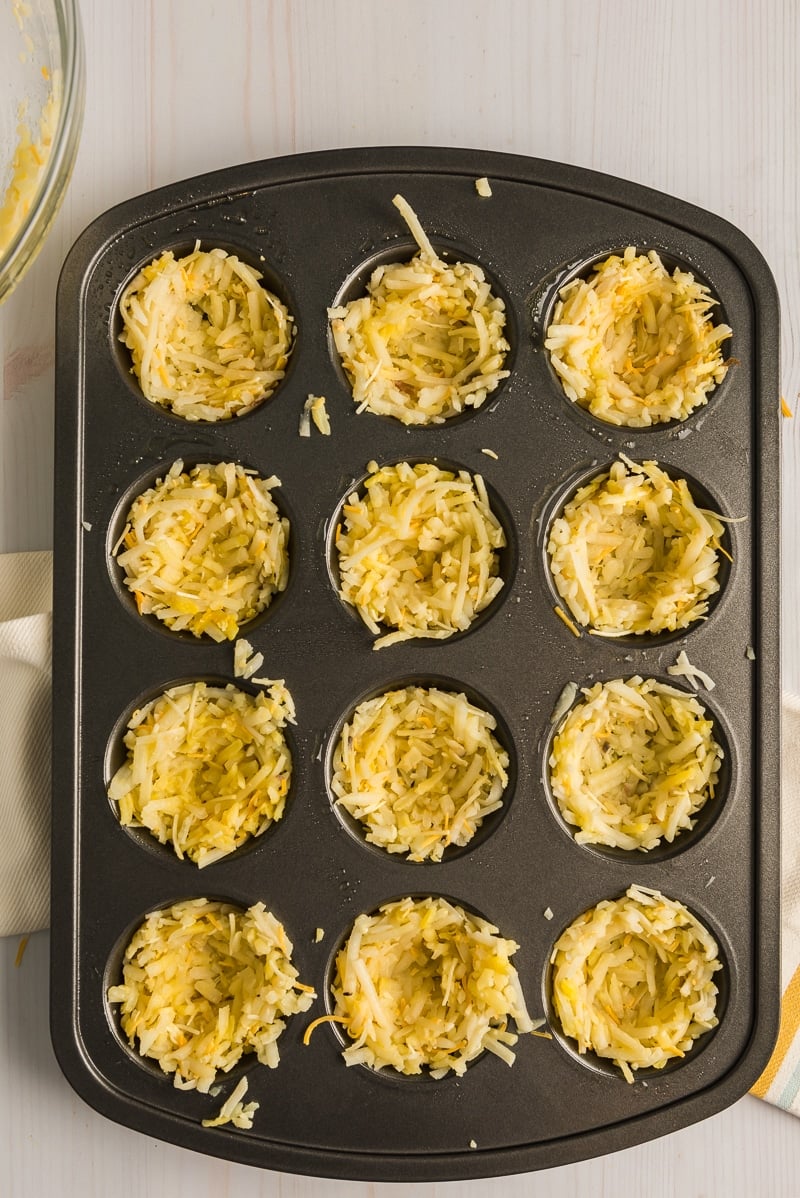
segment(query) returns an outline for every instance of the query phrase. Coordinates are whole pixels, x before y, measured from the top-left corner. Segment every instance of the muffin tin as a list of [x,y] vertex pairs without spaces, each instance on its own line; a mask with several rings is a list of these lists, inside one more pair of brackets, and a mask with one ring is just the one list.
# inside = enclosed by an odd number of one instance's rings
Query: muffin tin
[[[252,1165],[330,1177],[430,1180],[500,1175],[573,1161],[652,1138],[720,1110],[746,1091],[764,1066],[776,1034],[779,1000],[778,305],[772,276],[753,244],[725,221],[659,193],[574,167],[483,151],[398,148],[336,151],[261,162],[196,178],[129,201],[96,220],[71,250],[59,285],[57,323],[52,952],[52,1038],[60,1065],[76,1090],[103,1114],[151,1136]],[[627,1085],[620,1074],[578,1057],[564,1037],[521,1037],[513,1068],[485,1053],[462,1077],[409,1079],[344,1065],[336,1029],[322,1025],[304,1046],[304,1027],[328,1009],[332,960],[357,914],[408,894],[440,894],[484,915],[521,946],[514,959],[532,1016],[549,1015],[548,960],[558,934],[585,909],[634,883],[659,889],[695,912],[718,939],[722,956],[720,1023],[681,1063]],[[297,705],[293,781],[285,816],[269,833],[202,871],[117,821],[104,786],[119,757],[125,713],[168,686],[191,679],[233,681],[233,646],[179,635],[137,615],[110,555],[130,500],[180,456],[188,463],[232,459],[283,480],[275,499],[291,522],[289,584],[268,610],[240,631],[266,659],[260,674],[285,679]],[[299,974],[320,996],[307,1016],[294,1016],[281,1038],[278,1070],[244,1063],[221,1081],[217,1097],[181,1091],[129,1049],[105,996],[132,931],[149,910],[200,895],[247,906],[262,900],[286,926]],[[727,758],[714,814],[664,852],[628,855],[579,848],[554,812],[546,781],[551,712],[565,684],[636,674],[677,682],[666,671],[683,648],[717,683],[707,705],[718,720]],[[728,526],[733,562],[707,620],[680,635],[616,640],[573,635],[557,616],[545,552],[548,520],[583,478],[609,464],[620,451],[696,481],[719,512],[743,520]],[[332,538],[338,506],[362,480],[369,461],[432,460],[483,474],[508,534],[502,595],[469,631],[440,642],[411,641],[374,652],[370,633],[337,596]],[[603,425],[565,398],[541,345],[555,293],[575,271],[629,244],[657,250],[707,281],[733,329],[731,370],[706,405],[680,424],[640,430]],[[434,427],[408,428],[388,418],[357,413],[329,334],[326,308],[359,293],[374,263],[411,256],[413,245],[391,200],[397,191],[409,199],[438,252],[480,264],[507,305],[510,375],[479,409]],[[437,864],[414,864],[376,850],[333,810],[328,785],[330,758],[342,721],[364,697],[414,681],[461,689],[496,713],[512,770],[504,808],[470,844]],[[119,337],[119,294],[137,269],[168,247],[183,252],[197,241],[231,250],[259,269],[297,321],[297,339],[285,378],[266,402],[242,418],[214,425],[185,422],[143,400]],[[258,1111],[251,1131],[203,1127],[245,1069]],[[326,395],[333,435],[298,437],[300,411],[308,393]],[[489,176],[492,198],[477,196],[474,180]]]

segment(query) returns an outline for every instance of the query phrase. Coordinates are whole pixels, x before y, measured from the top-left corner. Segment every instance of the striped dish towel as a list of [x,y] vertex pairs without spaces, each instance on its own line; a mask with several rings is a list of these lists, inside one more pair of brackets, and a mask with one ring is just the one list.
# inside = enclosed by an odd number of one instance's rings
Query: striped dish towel
[[782,710],[782,790],[781,835],[782,899],[781,985],[782,1001],[779,1033],[773,1053],[764,1071],[750,1093],[800,1116],[800,853],[797,848],[800,844],[800,697],[784,694]]

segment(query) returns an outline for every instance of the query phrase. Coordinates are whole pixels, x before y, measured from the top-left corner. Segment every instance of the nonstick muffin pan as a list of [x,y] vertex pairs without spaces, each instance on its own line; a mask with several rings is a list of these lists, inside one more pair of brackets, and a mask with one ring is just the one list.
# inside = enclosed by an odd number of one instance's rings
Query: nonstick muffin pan
[[[104,1115],[146,1134],[232,1160],[299,1173],[366,1179],[444,1180],[520,1172],[597,1155],[672,1131],[726,1107],[748,1089],[764,1066],[776,1034],[779,999],[778,303],[770,271],[748,238],[716,216],[642,187],[573,167],[484,151],[394,148],[338,151],[265,161],[196,178],[132,200],[102,216],[79,238],[65,265],[58,292],[57,333],[52,941],[52,1038],[62,1068],[76,1090]],[[719,940],[719,1024],[677,1065],[625,1082],[619,1071],[578,1055],[564,1037],[521,1036],[513,1068],[486,1053],[460,1078],[406,1078],[343,1065],[341,1039],[330,1024],[302,1043],[305,1026],[328,1009],[332,959],[358,914],[405,895],[440,894],[489,919],[521,946],[514,958],[532,1017],[549,1016],[548,963],[557,936],[580,912],[636,882],[684,902]],[[137,613],[111,554],[131,500],[180,457],[188,463],[233,460],[282,480],[274,498],[292,523],[288,589],[241,632],[265,658],[260,674],[285,679],[297,705],[297,724],[288,731],[295,771],[285,817],[262,837],[200,872],[140,831],[121,828],[105,792],[129,712],[170,685],[186,680],[233,681],[233,646],[177,635]],[[248,906],[262,900],[286,926],[300,978],[320,996],[308,1014],[294,1016],[280,1040],[280,1067],[240,1064],[215,1096],[183,1091],[129,1049],[105,992],[118,978],[123,947],[146,912],[197,895]],[[692,832],[646,855],[595,850],[575,844],[548,791],[546,766],[553,708],[565,684],[639,674],[687,685],[666,672],[682,650],[717,683],[699,699],[714,716],[726,756],[718,793]],[[687,478],[727,518],[731,561],[707,619],[679,635],[614,639],[572,634],[553,611],[559,600],[546,569],[548,523],[579,483],[622,453]],[[439,642],[414,640],[373,652],[370,632],[337,597],[333,541],[337,510],[376,462],[430,461],[482,473],[507,535],[501,595],[469,631]],[[707,282],[732,330],[730,369],[707,403],[683,422],[642,430],[604,425],[565,398],[542,344],[557,287],[587,265],[629,245],[655,250]],[[326,309],[361,294],[376,263],[409,258],[415,247],[391,199],[398,192],[411,203],[438,253],[480,265],[507,306],[510,374],[480,409],[434,427],[408,428],[389,418],[357,413],[330,337]],[[335,736],[361,699],[413,681],[461,690],[494,713],[512,764],[505,804],[471,843],[435,864],[415,864],[379,851],[333,809],[328,783]],[[242,418],[214,425],[186,423],[142,399],[120,338],[119,297],[136,271],[167,248],[185,253],[197,241],[238,253],[288,306],[299,330],[286,375],[267,402]],[[204,1127],[245,1069],[258,1110],[252,1130]],[[308,394],[325,395],[333,433],[298,437],[299,414]],[[488,175],[493,195],[482,199],[473,183]]]

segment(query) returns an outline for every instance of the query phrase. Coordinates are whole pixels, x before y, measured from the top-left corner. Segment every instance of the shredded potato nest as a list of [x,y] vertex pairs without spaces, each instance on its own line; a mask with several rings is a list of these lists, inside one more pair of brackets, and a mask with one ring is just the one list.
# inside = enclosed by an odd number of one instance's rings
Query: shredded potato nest
[[374,649],[415,637],[442,639],[467,629],[477,614],[487,607],[501,590],[498,550],[506,544],[504,530],[491,509],[483,478],[462,470],[456,474],[429,463],[401,463],[380,468],[369,462],[363,496],[352,492],[343,508],[344,520],[336,532],[341,598],[355,606],[370,631],[379,635],[381,623],[397,630],[375,640]]
[[124,826],[145,827],[161,844],[170,844],[179,858],[187,856],[201,868],[234,851],[252,836],[258,836],[283,816],[291,775],[291,756],[282,730],[295,711],[288,692],[276,682],[269,696],[262,692],[253,696],[232,685],[220,687],[200,681],[173,687],[132,714],[124,739],[127,757],[110,782],[108,795],[117,805],[120,821]]
[[245,910],[199,897],[148,914],[125,949],[121,984],[108,988],[108,1002],[120,1005],[120,1022],[132,1048],[138,1046],[139,1055],[155,1060],[178,1089],[208,1091],[219,1072],[227,1072],[246,1054],[255,1053],[259,1062],[273,1069],[279,1062],[277,1042],[288,1016],[307,1010],[316,996],[312,988],[301,984],[291,961],[292,946],[280,922],[260,902]]
[[218,642],[236,637],[240,625],[267,608],[276,592],[284,590],[288,581],[289,562],[288,555],[289,521],[281,517],[270,492],[281,483],[275,476],[265,479],[234,463],[198,464],[186,472],[179,458],[164,477],[136,498],[128,514],[124,531],[114,550],[140,614],[152,614],[174,631],[188,631],[198,637],[206,635]]
[[692,273],[676,268],[670,276],[655,250],[638,255],[632,245],[621,255],[612,255],[594,268],[590,278],[574,278],[560,292],[544,343],[567,396],[602,420],[615,425],[641,427],[685,418],[706,402],[711,391],[723,380],[730,364],[723,359],[721,346],[733,333],[727,324],[715,325],[708,313],[717,302]]
[[405,219],[420,250],[409,262],[381,265],[372,272],[366,295],[329,311],[334,342],[353,389],[353,398],[359,410],[395,417],[405,424],[438,424],[470,407],[478,409],[509,373],[502,369],[509,346],[503,332],[506,320],[503,300],[494,296],[481,268],[471,263],[447,264],[437,255],[412,209],[400,195],[393,202]]
[[652,679],[635,676],[627,680],[615,679],[583,689],[583,699],[567,714],[555,736],[549,762],[551,787],[566,822],[577,827],[576,842],[647,851],[694,826],[694,816],[715,793],[723,752],[714,739],[714,725],[695,696]]
[[699,1037],[717,1025],[715,973],[722,968],[716,942],[701,922],[680,903],[653,890],[633,885],[621,899],[602,901],[575,920],[558,939],[552,954],[552,998],[564,1034],[577,1041],[579,1053],[591,1052],[613,1062],[631,1084],[634,1070],[645,1068],[661,1069],[675,1059],[684,1058]]
[[467,845],[487,816],[502,807],[502,795],[508,781],[508,756],[492,733],[497,723],[492,715],[468,702],[464,695],[410,685],[362,702],[344,727],[334,753],[331,785],[339,806],[364,824],[367,840],[393,853],[406,853],[411,861],[440,861],[447,847]]
[[376,913],[358,915],[348,940],[337,955],[332,990],[335,1006],[332,1020],[342,1024],[352,1042],[343,1053],[346,1065],[364,1064],[376,1069],[388,1066],[408,1076],[429,1070],[433,1077],[464,1073],[469,1062],[488,1049],[510,1065],[516,1059],[511,1047],[519,1037],[507,1028],[512,1018],[519,1034],[535,1030],[528,1014],[517,973],[510,960],[519,945],[499,936],[497,927],[440,897],[408,898],[386,904]]
[[198,241],[190,254],[177,260],[169,250],[143,268],[125,289],[119,305],[124,327],[120,339],[132,353],[133,370],[147,399],[190,421],[214,422],[245,414],[269,397],[285,373],[294,333],[293,320],[282,302],[260,285],[261,273],[219,248],[201,252]]
[[719,547],[725,529],[720,515],[697,507],[684,478],[673,479],[653,461],[634,463],[622,454],[607,473],[601,474],[579,489],[552,524],[547,546],[554,583],[577,621],[600,635],[654,634],[682,629],[707,615],[709,597],[718,591]]

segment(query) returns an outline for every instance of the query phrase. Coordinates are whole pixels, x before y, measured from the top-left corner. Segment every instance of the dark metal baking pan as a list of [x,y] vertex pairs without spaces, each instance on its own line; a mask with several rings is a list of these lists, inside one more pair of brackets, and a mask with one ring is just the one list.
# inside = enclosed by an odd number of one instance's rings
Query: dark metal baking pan
[[[765,1064],[776,1033],[779,1002],[778,304],[771,273],[749,239],[719,217],[642,187],[573,167],[479,150],[393,148],[338,151],[265,161],[207,175],[133,199],[97,219],[74,245],[59,283],[57,322],[52,957],[52,1038],[60,1064],[75,1089],[104,1115],[147,1134],[215,1155],[273,1169],[346,1178],[432,1180],[499,1175],[575,1161],[662,1135],[726,1107],[749,1088]],[[634,881],[687,903],[718,936],[726,967],[724,1013],[716,1032],[676,1068],[628,1084],[579,1060],[560,1041],[522,1036],[513,1068],[485,1055],[460,1079],[404,1080],[344,1066],[338,1037],[328,1026],[302,1045],[307,1018],[295,1017],[282,1037],[280,1068],[249,1067],[249,1097],[261,1103],[251,1131],[202,1128],[221,1100],[179,1090],[129,1052],[105,998],[127,935],[147,911],[182,898],[204,894],[245,905],[261,900],[285,923],[301,978],[317,987],[322,1012],[332,953],[358,913],[405,894],[441,893],[481,912],[521,945],[515,960],[532,1015],[543,1014],[546,965],[557,934],[587,906],[622,893]],[[137,619],[121,594],[108,551],[121,500],[181,455],[192,461],[234,459],[281,477],[280,499],[291,513],[293,566],[290,587],[273,613],[246,632],[272,677],[285,677],[297,705],[293,794],[286,816],[269,836],[201,872],[120,828],[104,792],[107,752],[121,715],[174,680],[232,677],[232,646],[188,642]],[[721,808],[678,852],[621,858],[578,848],[552,810],[544,778],[550,715],[564,684],[637,673],[662,677],[681,649],[716,680],[712,708],[723,724],[730,757]],[[555,615],[542,552],[547,513],[576,477],[612,461],[620,451],[695,479],[729,517],[733,560],[722,595],[706,621],[677,638],[629,644],[571,635]],[[372,651],[370,634],[340,603],[330,580],[327,538],[331,514],[371,460],[440,459],[482,473],[508,513],[513,573],[491,614],[466,635]],[[442,864],[419,866],[366,849],[332,810],[325,775],[329,736],[359,699],[400,679],[448,679],[483,698],[500,717],[514,762],[514,794],[489,834]],[[356,411],[329,343],[326,310],[376,259],[407,254],[411,243],[391,200],[398,191],[413,205],[434,244],[484,267],[507,300],[512,374],[476,414],[433,428],[413,428]],[[630,244],[655,249],[707,280],[733,329],[735,365],[709,402],[681,425],[634,431],[599,424],[564,398],[542,349],[543,326],[556,285],[577,265]],[[288,376],[268,402],[240,420],[213,426],[182,423],[139,397],[117,338],[117,300],[132,272],[167,247],[189,247],[197,240],[235,250],[267,274],[296,317],[299,334]],[[307,393],[326,395],[333,435],[298,437],[299,411]],[[474,179],[490,177],[492,198],[477,197]]]

